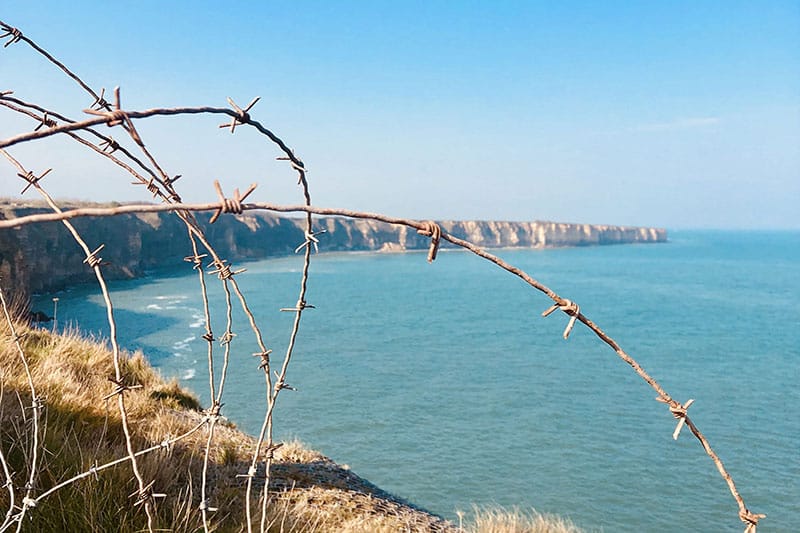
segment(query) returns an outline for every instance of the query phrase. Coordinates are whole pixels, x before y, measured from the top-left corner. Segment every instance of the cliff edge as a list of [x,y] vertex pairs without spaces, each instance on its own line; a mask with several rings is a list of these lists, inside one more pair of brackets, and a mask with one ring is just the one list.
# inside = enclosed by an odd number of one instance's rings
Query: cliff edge
[[[169,213],[146,213],[93,218],[78,218],[71,221],[92,249],[104,244],[101,255],[107,266],[104,271],[109,279],[135,278],[155,269],[174,269],[184,264],[183,258],[192,254],[186,228],[176,215]],[[0,231],[0,286],[34,293],[50,292],[93,280],[94,276],[84,262],[85,256],[61,222],[28,225]],[[440,221],[441,230],[485,248],[514,247],[532,248],[663,242],[667,240],[666,229],[548,222],[472,221]],[[225,215],[214,224],[208,224],[210,213],[198,213],[197,217],[205,228],[209,239],[221,256],[232,261],[250,260],[290,254],[304,239],[304,220],[277,216],[263,212],[249,212],[239,216]],[[320,237],[320,251],[398,251],[426,249],[430,240],[411,229],[368,220],[321,217],[316,219],[317,227],[326,231]],[[0,205],[0,218],[9,219],[48,211],[47,207],[6,202]]]

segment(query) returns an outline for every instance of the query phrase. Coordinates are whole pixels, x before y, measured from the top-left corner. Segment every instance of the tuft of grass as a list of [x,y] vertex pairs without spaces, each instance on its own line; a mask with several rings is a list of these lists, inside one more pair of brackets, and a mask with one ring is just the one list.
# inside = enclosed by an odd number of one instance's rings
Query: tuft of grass
[[[525,510],[515,507],[509,510],[501,507],[483,507],[473,506],[472,511],[468,518],[469,522],[466,526],[462,526],[463,533],[579,533],[583,531],[569,520],[557,516],[539,513],[535,509]],[[461,518],[465,513],[459,513]]]

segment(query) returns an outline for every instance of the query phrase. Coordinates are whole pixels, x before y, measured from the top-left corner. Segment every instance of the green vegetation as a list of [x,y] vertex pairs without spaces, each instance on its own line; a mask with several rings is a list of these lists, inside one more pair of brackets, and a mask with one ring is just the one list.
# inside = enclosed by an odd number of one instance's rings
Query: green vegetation
[[[112,355],[99,340],[83,338],[73,331],[57,335],[19,323],[15,325],[39,397],[44,399],[38,472],[33,498],[68,478],[127,455],[115,398],[102,399],[114,389],[108,378],[113,376]],[[413,531],[516,532],[576,532],[571,523],[530,513],[473,509],[469,523],[459,527],[418,509],[386,493],[318,453],[292,441],[278,449],[271,473],[270,531],[326,531],[373,532]],[[136,483],[127,461],[58,489],[26,514],[23,531],[140,531],[147,528],[144,511],[134,505]],[[190,430],[204,420],[197,398],[172,381],[162,379],[141,353],[123,355],[124,373],[129,381],[143,386],[124,394],[136,450],[150,447]],[[201,476],[207,433],[205,427],[178,442],[138,458],[145,480],[154,480],[153,492],[166,494],[155,507],[157,529],[181,532],[203,530],[200,511]],[[0,446],[12,472],[18,506],[29,474],[33,436],[30,392],[25,369],[5,320],[0,326],[0,348]],[[217,426],[211,447],[209,471],[209,506],[219,509],[210,516],[213,531],[244,531],[244,480],[236,475],[247,472],[254,440],[225,421]],[[9,510],[9,491],[0,489],[0,515]]]

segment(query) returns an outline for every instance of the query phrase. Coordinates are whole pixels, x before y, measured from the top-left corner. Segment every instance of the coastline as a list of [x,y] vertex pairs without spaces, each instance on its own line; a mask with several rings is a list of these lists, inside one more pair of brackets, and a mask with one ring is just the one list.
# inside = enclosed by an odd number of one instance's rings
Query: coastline
[[[144,213],[92,218],[75,218],[72,223],[91,247],[103,246],[104,273],[108,279],[131,279],[144,276],[148,272],[177,270],[186,265],[184,258],[192,253],[183,223],[170,213]],[[93,281],[94,277],[84,262],[85,256],[61,223],[45,222],[0,231],[0,284],[6,288],[23,288],[31,293],[47,293]],[[486,249],[534,249],[640,243],[662,243],[668,241],[667,230],[659,228],[560,223],[543,221],[523,222],[493,221],[439,221],[442,231]],[[208,240],[222,257],[230,261],[239,262],[292,255],[304,238],[303,220],[258,212],[234,216],[222,216],[215,224],[209,224],[210,213],[198,213],[198,221],[205,229]],[[430,238],[404,226],[394,226],[369,220],[319,216],[316,220],[321,248],[324,252],[402,253],[428,249]],[[0,204],[0,218],[10,219],[50,210],[34,203],[26,204],[6,201]],[[453,245],[443,242],[440,250],[455,249]],[[65,209],[78,206],[67,203]]]

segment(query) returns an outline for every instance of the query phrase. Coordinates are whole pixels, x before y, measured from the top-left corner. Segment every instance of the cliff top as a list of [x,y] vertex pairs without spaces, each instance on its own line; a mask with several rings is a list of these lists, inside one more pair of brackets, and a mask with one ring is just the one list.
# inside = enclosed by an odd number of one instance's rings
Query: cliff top
[[[599,228],[617,228],[625,230],[634,229],[647,229],[662,232],[666,232],[665,228],[645,226],[556,221],[536,219],[528,220],[488,219],[441,219],[440,222],[459,223],[467,222],[486,223],[502,223],[515,224],[526,223],[577,226],[589,226]],[[49,207],[43,200],[0,197],[0,214],[12,213],[17,209],[39,209],[50,211]],[[117,201],[103,202],[96,202],[72,199],[59,199],[59,204],[62,209],[72,209],[90,207],[115,207],[123,205],[157,205],[153,202],[140,201],[134,202],[121,202]],[[256,216],[276,218],[300,218],[300,215],[279,215],[262,211],[253,211],[248,213],[249,216]],[[345,217],[339,216],[314,215],[318,219],[327,219],[350,220]]]

